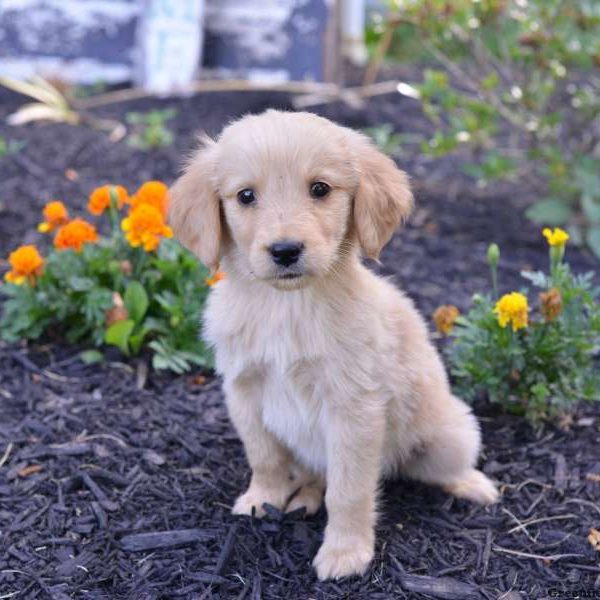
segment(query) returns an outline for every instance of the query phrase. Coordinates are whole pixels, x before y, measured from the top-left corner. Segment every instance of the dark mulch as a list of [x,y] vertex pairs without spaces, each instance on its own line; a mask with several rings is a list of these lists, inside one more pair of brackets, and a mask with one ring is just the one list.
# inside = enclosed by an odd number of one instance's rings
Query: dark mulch
[[[600,527],[600,460],[598,453],[600,415],[597,407],[585,407],[566,431],[550,427],[537,434],[517,417],[500,416],[480,406],[486,448],[482,468],[503,485],[502,503],[486,509],[448,498],[440,491],[408,482],[389,482],[382,492],[376,561],[367,575],[335,583],[318,583],[309,564],[322,538],[325,514],[307,520],[300,514],[284,516],[273,510],[265,521],[231,517],[229,507],[250,476],[240,444],[227,419],[218,380],[150,375],[141,390],[135,365],[125,365],[113,357],[103,366],[83,366],[73,350],[52,346],[31,348],[0,347],[0,598],[104,598],[108,599],[211,598],[349,598],[546,598],[552,589],[591,590],[600,585],[599,555],[586,540],[591,527]],[[216,132],[230,117],[272,106],[290,108],[290,99],[282,94],[211,95],[175,101],[145,101],[105,109],[102,116],[121,117],[127,111],[174,104],[180,112],[173,124],[178,138],[172,147],[150,153],[136,152],[123,143],[114,145],[96,131],[59,125],[12,130],[0,124],[0,135],[27,143],[23,151],[0,160],[0,256],[22,241],[41,241],[34,229],[42,203],[57,196],[80,208],[92,187],[111,180],[134,188],[149,177],[173,181],[183,154],[190,148],[196,128]],[[460,184],[453,162],[429,163],[417,156],[401,160],[414,177],[420,205],[409,228],[397,236],[383,254],[380,270],[396,279],[428,316],[438,303],[451,302],[465,308],[472,293],[487,285],[486,246],[492,240],[502,245],[501,276],[504,289],[519,287],[521,268],[544,266],[547,254],[538,229],[523,220],[521,209],[527,198],[515,193],[480,199]],[[392,120],[400,131],[423,126],[418,113],[406,98],[379,97],[362,112],[335,105],[322,111],[356,127]],[[568,250],[577,270],[596,267],[589,255]],[[15,96],[0,95],[0,119],[19,104]],[[429,177],[448,184],[436,194],[427,185]],[[76,169],[79,178],[72,182],[65,175],[67,169]]]
[[391,482],[383,490],[376,559],[368,575],[336,583],[318,583],[309,565],[322,538],[325,514],[307,520],[300,514],[283,516],[274,510],[265,521],[231,517],[228,509],[249,478],[240,444],[227,419],[217,379],[198,386],[193,377],[165,378],[151,376],[145,389],[138,389],[132,368],[116,362],[102,367],[84,366],[67,356],[28,355],[13,347],[0,352],[1,439],[8,455],[0,471],[0,591],[26,598],[308,598],[418,598],[418,591],[440,599],[497,598],[506,590],[523,590],[523,598],[544,598],[550,588],[592,588],[600,575],[598,555],[586,540],[590,527],[600,524],[598,435],[598,413],[580,417],[568,433],[551,429],[536,437],[520,419],[487,415],[483,420],[485,444],[484,470],[502,483],[503,502],[487,510],[454,500],[437,490],[407,482]]

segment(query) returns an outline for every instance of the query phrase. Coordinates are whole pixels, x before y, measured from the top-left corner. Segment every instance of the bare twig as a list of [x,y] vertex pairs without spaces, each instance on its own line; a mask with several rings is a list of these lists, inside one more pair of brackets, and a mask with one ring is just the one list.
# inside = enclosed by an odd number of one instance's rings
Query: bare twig
[[600,514],[600,506],[590,501],[574,498],[570,498],[572,499],[567,499],[563,501],[566,503],[574,503],[584,505],[593,508]]
[[11,453],[14,446],[12,442],[9,442],[5,450],[5,451],[0,459],[0,467],[2,467],[7,461]]
[[505,548],[498,546],[493,546],[492,548],[494,551],[521,557],[525,558],[529,558],[542,560],[547,561],[554,561],[559,560],[565,558],[580,557],[584,556],[582,554],[568,553],[563,554],[547,555],[541,555],[529,553],[522,552]]
[[384,30],[375,50],[374,54],[367,67],[363,81],[363,85],[365,86],[373,84],[376,80],[383,61],[389,50],[393,37],[394,31],[396,27],[395,21],[391,18],[387,20]]
[[84,442],[91,441],[97,439],[108,439],[114,441],[123,448],[127,448],[128,444],[123,440],[117,436],[112,434],[101,434],[93,434],[89,435],[83,434],[76,437],[76,441],[80,442]]
[[[258,82],[239,80],[200,80],[177,90],[178,94],[185,94],[211,92],[238,91],[277,91],[293,93],[301,93],[330,92],[338,88],[335,84],[312,82],[286,82],[280,83]],[[72,100],[73,105],[78,109],[89,109],[116,103],[157,96],[153,93],[139,88],[131,88],[106,93],[79,100]]]
[[528,520],[530,521],[520,522],[515,518],[515,520],[520,524],[507,531],[508,534],[512,533],[528,526],[544,522],[567,519],[580,518],[574,514],[568,514],[566,515],[560,515],[549,517]]
[[509,509],[503,508],[502,511],[507,514],[517,523],[517,527],[515,527],[506,533],[511,533],[522,530],[530,541],[534,543],[536,542],[535,538],[529,534],[526,528],[526,524],[522,523]]
[[361,104],[365,98],[397,92],[399,81],[387,81],[379,82],[369,85],[344,88],[337,88],[336,90],[326,94],[322,93],[310,94],[299,96],[293,99],[294,108],[304,108],[338,101],[342,101],[351,106],[356,106]]
[[527,129],[527,124],[506,108],[503,103],[492,94],[484,91],[479,84],[475,81],[460,67],[442,52],[433,44],[427,40],[421,40],[424,47],[457,79],[473,94],[490,103],[506,121],[519,129],[528,133],[532,133]]

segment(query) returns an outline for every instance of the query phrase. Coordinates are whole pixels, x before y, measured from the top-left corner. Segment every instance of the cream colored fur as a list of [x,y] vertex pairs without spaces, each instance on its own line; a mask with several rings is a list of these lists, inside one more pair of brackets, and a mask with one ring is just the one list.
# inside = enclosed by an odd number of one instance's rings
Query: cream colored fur
[[[479,426],[467,405],[451,394],[443,364],[429,338],[425,323],[410,300],[388,281],[370,272],[361,262],[360,253],[375,258],[413,206],[407,176],[358,133],[311,114],[269,111],[259,116],[247,116],[227,127],[216,142],[206,139],[173,189],[170,219],[178,237],[212,269],[220,265],[227,275],[211,292],[204,318],[204,337],[215,349],[217,369],[223,376],[228,412],[243,442],[252,472],[249,488],[234,502],[233,513],[264,515],[264,502],[289,511],[305,505],[309,514],[318,511],[324,495],[328,516],[324,542],[314,560],[319,579],[334,578],[365,572],[373,556],[377,488],[381,479],[399,472],[427,483],[439,485],[457,496],[485,504],[496,501],[498,494],[492,482],[475,468],[480,446]],[[267,249],[271,243],[290,239],[304,242],[304,252],[295,268],[301,275],[294,280],[281,279],[283,270],[274,263]],[[326,182],[332,190],[325,198],[313,199],[308,190],[314,181]],[[246,187],[256,190],[256,204],[244,207],[237,199],[237,192]]]

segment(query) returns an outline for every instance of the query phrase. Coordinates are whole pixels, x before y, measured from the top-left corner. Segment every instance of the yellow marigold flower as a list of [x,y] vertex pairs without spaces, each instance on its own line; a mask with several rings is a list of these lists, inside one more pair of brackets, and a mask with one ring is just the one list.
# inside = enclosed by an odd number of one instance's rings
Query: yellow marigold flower
[[96,242],[98,238],[96,228],[88,222],[80,218],[71,221],[59,229],[54,240],[54,245],[56,249],[61,250],[72,249],[79,253],[85,244]]
[[456,306],[452,305],[442,305],[436,309],[433,315],[433,320],[438,331],[444,335],[448,335],[454,326],[456,320],[460,314],[460,312]]
[[11,269],[4,277],[5,281],[18,285],[21,285],[27,281],[33,285],[35,281],[35,277],[41,274],[43,268],[44,260],[34,245],[25,245],[18,248],[10,254],[8,259]]
[[45,233],[50,232],[68,222],[69,217],[67,208],[61,201],[51,201],[45,205],[43,211],[44,221],[38,225],[38,231]]
[[552,322],[559,316],[562,311],[562,296],[560,290],[556,288],[551,288],[546,292],[542,292],[539,294],[540,304],[540,311],[547,322]]
[[163,183],[159,181],[148,181],[141,186],[130,200],[132,207],[135,208],[142,204],[152,205],[160,211],[163,217],[166,218],[167,214],[169,200],[168,187]]
[[209,286],[213,286],[219,281],[225,278],[225,273],[221,271],[217,271],[214,275],[205,278],[205,283]]
[[559,228],[554,228],[553,230],[549,228],[544,228],[542,232],[547,241],[549,245],[553,247],[558,246],[564,247],[566,243],[570,238],[569,234],[565,231]]
[[529,310],[527,297],[520,293],[516,292],[512,292],[501,297],[495,305],[494,311],[497,315],[499,325],[504,329],[510,322],[514,331],[527,327],[528,323],[528,310]]
[[119,210],[127,202],[129,198],[127,190],[122,186],[105,185],[94,189],[89,198],[87,209],[90,213],[96,216],[101,215],[106,209],[110,207],[111,201],[111,188],[114,188],[117,194],[117,202]]
[[128,217],[122,220],[121,227],[125,233],[125,237],[132,247],[137,247],[141,246],[147,251],[152,251],[156,249],[163,237],[171,238],[173,235],[172,229],[165,224],[163,216],[159,209],[152,205],[148,204],[141,204],[132,209]]

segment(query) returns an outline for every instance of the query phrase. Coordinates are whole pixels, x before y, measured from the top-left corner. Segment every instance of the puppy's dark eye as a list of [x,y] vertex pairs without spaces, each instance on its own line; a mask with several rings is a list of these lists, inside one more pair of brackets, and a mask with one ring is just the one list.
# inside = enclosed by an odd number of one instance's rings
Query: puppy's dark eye
[[238,192],[237,197],[240,203],[244,205],[248,205],[254,203],[256,200],[256,198],[254,190],[250,188],[246,188]]
[[313,182],[310,187],[310,193],[313,198],[322,198],[329,194],[331,187],[327,184],[323,182]]

